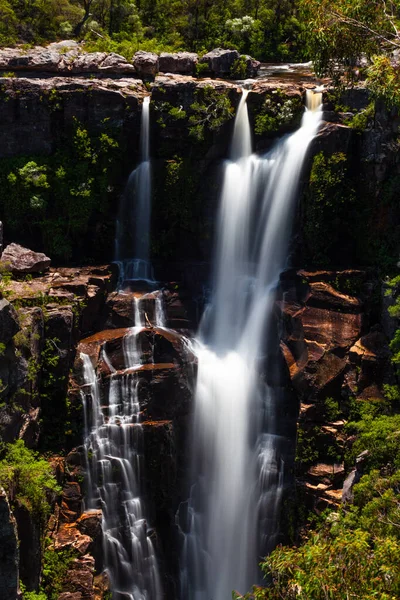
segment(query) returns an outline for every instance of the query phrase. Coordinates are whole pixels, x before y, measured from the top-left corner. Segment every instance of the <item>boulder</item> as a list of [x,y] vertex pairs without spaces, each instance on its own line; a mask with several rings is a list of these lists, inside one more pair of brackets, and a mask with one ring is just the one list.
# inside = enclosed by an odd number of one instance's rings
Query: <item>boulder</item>
[[7,48],[0,50],[0,70],[28,70],[50,72],[57,72],[61,58],[60,54],[56,49],[37,47],[24,54],[21,50]]
[[177,53],[161,53],[159,60],[159,70],[164,73],[176,73],[180,74],[193,75],[196,66],[198,62],[198,56],[196,53],[186,52],[179,52]]
[[157,54],[151,52],[139,51],[135,53],[133,59],[133,63],[136,71],[139,76],[145,79],[150,78],[154,78],[159,70],[159,58]]
[[20,245],[15,243],[10,243],[5,249],[1,257],[1,263],[5,268],[10,270],[15,274],[41,273],[49,269],[52,260],[44,254],[35,252]]
[[99,68],[100,72],[109,72],[117,74],[125,73],[130,74],[135,73],[135,67],[130,63],[122,56],[115,53],[109,53],[106,57],[102,62]]
[[100,66],[107,57],[107,53],[103,52],[94,52],[92,53],[80,54],[74,61],[72,64],[72,72],[95,72],[99,70]]
[[234,63],[240,56],[238,51],[226,49],[216,48],[203,56],[199,62],[208,64],[209,71],[216,77],[222,77],[230,75],[231,69]]

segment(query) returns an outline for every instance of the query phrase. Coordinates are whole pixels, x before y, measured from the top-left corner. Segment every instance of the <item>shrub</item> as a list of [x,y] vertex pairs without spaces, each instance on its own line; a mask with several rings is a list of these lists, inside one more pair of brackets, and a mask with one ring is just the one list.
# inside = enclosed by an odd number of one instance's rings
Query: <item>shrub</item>
[[49,463],[44,459],[39,457],[38,453],[27,448],[22,440],[19,440],[6,446],[4,458],[0,462],[0,483],[6,490],[12,500],[20,502],[22,504],[43,522],[50,513],[50,494],[57,494],[61,491],[51,470]]

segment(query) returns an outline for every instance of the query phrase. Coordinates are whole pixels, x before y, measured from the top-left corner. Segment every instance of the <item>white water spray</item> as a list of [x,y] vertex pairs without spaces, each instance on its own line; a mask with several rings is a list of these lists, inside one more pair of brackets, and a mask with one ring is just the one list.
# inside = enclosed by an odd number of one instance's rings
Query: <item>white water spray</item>
[[[130,175],[121,203],[120,211],[117,222],[116,241],[116,260],[120,269],[120,283],[126,280],[142,279],[153,281],[153,274],[151,264],[149,260],[150,248],[151,187],[151,165],[149,149],[150,145],[150,96],[146,96],[143,101],[141,123],[141,162]],[[132,247],[126,247],[126,235],[134,232],[134,241]]]
[[244,594],[257,580],[257,564],[276,533],[279,500],[282,492],[284,469],[281,450],[285,440],[276,434],[277,394],[266,382],[263,370],[269,351],[267,341],[271,334],[271,317],[274,290],[285,265],[296,197],[302,168],[309,144],[317,133],[321,117],[321,94],[307,93],[307,107],[299,130],[280,141],[264,158],[251,154],[250,130],[246,103],[247,91],[243,92],[236,118],[230,161],[226,162],[217,234],[216,261],[212,300],[202,327],[198,352],[199,365],[193,435],[193,483],[191,497],[187,507],[186,535],[184,539],[181,598],[187,600],[229,600],[234,589]]

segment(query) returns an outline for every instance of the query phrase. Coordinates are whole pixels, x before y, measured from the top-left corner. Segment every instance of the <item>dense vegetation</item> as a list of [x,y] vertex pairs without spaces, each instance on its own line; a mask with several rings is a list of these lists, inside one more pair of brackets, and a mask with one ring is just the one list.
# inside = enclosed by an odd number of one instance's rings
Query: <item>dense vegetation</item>
[[135,2],[131,0],[23,0],[0,0],[0,45],[21,42],[30,44],[65,38],[84,38],[100,49],[112,49],[131,56],[138,49],[159,50],[182,49],[204,51],[216,46],[231,46],[260,58],[302,58],[304,52],[299,36],[302,30],[298,15],[297,0],[233,0],[225,1],[189,0],[183,3],[176,0],[161,0],[157,2],[142,0]]

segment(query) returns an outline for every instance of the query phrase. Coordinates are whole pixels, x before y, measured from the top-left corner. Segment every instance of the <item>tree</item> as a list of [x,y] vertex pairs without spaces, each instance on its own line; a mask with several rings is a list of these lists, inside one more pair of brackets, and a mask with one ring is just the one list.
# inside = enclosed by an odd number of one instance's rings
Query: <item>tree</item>
[[300,0],[300,4],[302,20],[306,23],[306,35],[305,40],[310,52],[317,73],[321,75],[327,74],[331,76],[337,74],[337,65],[351,66],[363,54],[369,57],[378,54],[383,54],[400,46],[400,34],[397,26],[400,4],[399,0],[358,0],[354,1],[344,0]]

